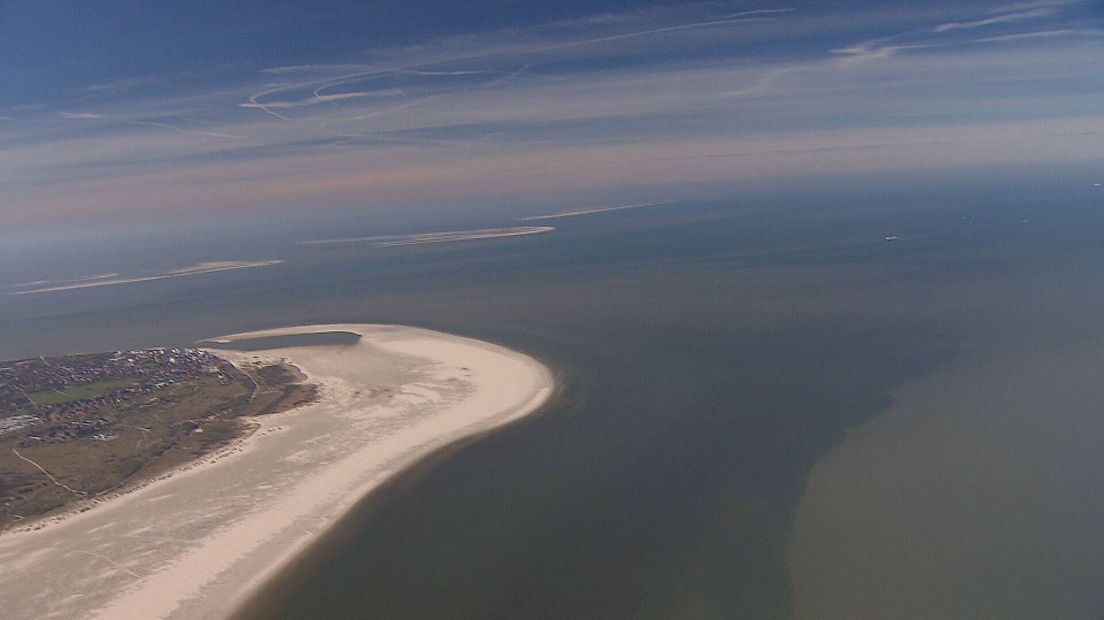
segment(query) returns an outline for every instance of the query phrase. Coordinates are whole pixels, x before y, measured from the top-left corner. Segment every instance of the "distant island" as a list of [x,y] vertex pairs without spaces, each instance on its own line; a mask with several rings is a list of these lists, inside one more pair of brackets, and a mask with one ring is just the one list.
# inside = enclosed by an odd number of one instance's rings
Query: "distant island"
[[242,269],[265,267],[280,264],[284,260],[274,259],[253,261],[216,261],[204,262],[189,266],[156,273],[130,276],[122,276],[116,273],[80,277],[62,280],[42,280],[14,286],[19,290],[9,292],[10,295],[21,295],[137,283]]
[[193,348],[157,348],[151,349],[0,362],[0,529],[63,509],[75,502],[113,492],[136,480],[149,478],[218,449],[249,431],[243,417],[283,411],[316,399],[317,386],[302,383],[303,376],[293,367],[283,363],[235,365],[209,351]]
[[545,226],[517,226],[513,227],[433,232],[402,235],[392,235],[324,239],[301,241],[302,245],[314,245],[364,242],[376,246],[383,247],[479,240],[546,233],[553,231],[555,227]]
[[658,206],[664,206],[674,204],[673,200],[665,202],[656,202],[611,206],[588,207],[573,209],[547,214],[531,216],[519,218],[520,221],[539,221],[572,217],[616,211]]

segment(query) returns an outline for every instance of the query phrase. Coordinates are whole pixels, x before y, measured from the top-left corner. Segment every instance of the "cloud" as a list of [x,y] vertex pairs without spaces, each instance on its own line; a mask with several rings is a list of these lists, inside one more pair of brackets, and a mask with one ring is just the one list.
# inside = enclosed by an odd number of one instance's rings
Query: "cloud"
[[887,40],[891,40],[895,37],[877,39],[858,43],[847,47],[831,49],[831,53],[839,56],[838,65],[843,66],[848,66],[872,60],[883,59],[897,55],[899,51],[930,48],[939,45],[934,43],[901,44],[893,45],[884,44]]
[[87,120],[102,119],[106,117],[101,114],[86,112],[73,112],[63,111],[58,113],[58,117],[65,119],[83,119]]
[[548,52],[570,48],[625,40],[659,34],[740,24],[773,21],[773,18],[759,17],[749,17],[747,18],[733,18],[705,21],[655,28],[567,42],[529,49],[526,53]]
[[158,127],[168,129],[180,133],[220,138],[237,139],[245,138],[245,136],[222,133],[187,129],[174,125],[166,123],[149,121],[123,121],[124,124],[142,126]]
[[742,11],[726,15],[727,18],[745,17],[757,15],[767,15],[792,12],[796,9],[792,8],[774,8],[772,9],[759,9]]
[[486,71],[470,70],[438,71],[407,69],[409,70],[399,70],[398,73],[410,75],[427,76],[463,76],[483,74],[487,73]]
[[[994,18],[990,13],[962,20],[960,8],[939,5],[891,16],[766,8],[740,18],[717,19],[718,3],[656,9],[419,41],[415,46],[365,50],[369,64],[333,56],[328,64],[293,64],[180,83],[168,79],[152,93],[103,90],[17,114],[23,122],[6,124],[0,144],[0,220],[46,220],[102,213],[239,212],[321,205],[349,208],[369,202],[441,204],[550,192],[599,190],[653,183],[689,183],[982,163],[1100,159],[1098,142],[1101,57],[1087,20],[1033,33],[1010,27],[980,34],[964,26],[933,34],[932,24],[970,24]],[[1051,37],[1070,36],[1068,45],[1054,46]]]
[[757,77],[748,85],[726,92],[726,95],[739,98],[744,97],[763,97],[777,93],[777,84],[782,77],[802,71],[803,67],[786,67],[779,69],[769,71]]
[[162,79],[155,76],[148,76],[136,78],[123,78],[104,83],[94,84],[84,87],[87,92],[95,94],[117,94],[134,89],[161,83]]
[[271,67],[260,70],[262,74],[283,75],[291,75],[312,73],[321,70],[331,70],[336,69],[348,71],[352,70],[363,69],[364,65],[334,65],[312,64],[306,64],[302,65],[295,65],[275,67]]
[[971,21],[942,23],[932,28],[932,32],[942,33],[954,30],[973,29],[984,27],[996,24],[1001,24],[1045,17],[1055,14],[1055,8],[1039,8],[1030,10],[1000,15]]
[[1029,40],[1045,38],[1068,37],[1076,37],[1080,36],[1091,37],[1104,37],[1104,30],[1084,29],[1071,29],[1061,29],[1037,31],[1019,33],[979,38],[971,40],[975,43],[994,43]]
[[242,108],[267,110],[276,109],[290,109],[326,103],[333,103],[357,99],[377,97],[400,97],[404,95],[400,89],[392,88],[375,91],[359,91],[329,94],[317,94],[306,98],[293,101],[267,101],[263,103],[257,102],[252,98],[246,102],[237,105]]

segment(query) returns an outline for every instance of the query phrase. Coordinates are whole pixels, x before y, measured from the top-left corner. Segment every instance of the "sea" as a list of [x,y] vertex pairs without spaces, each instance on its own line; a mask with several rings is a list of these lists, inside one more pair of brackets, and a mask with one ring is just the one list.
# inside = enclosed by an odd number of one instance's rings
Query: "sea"
[[[671,203],[548,220],[549,234],[381,248],[368,242],[304,245],[305,240],[518,225],[483,212],[415,223],[349,215],[343,219],[226,226],[15,244],[0,248],[0,359],[189,344],[226,334],[289,325],[361,322],[410,324],[485,339],[530,353],[554,368],[563,388],[551,406],[517,424],[443,451],[364,500],[321,541],[261,592],[245,611],[250,618],[1101,618],[1104,608],[1104,360],[1104,194],[1090,171],[1026,171],[823,184],[678,197]],[[110,286],[16,295],[27,282],[107,274],[153,273],[206,261],[281,259],[276,265]]]

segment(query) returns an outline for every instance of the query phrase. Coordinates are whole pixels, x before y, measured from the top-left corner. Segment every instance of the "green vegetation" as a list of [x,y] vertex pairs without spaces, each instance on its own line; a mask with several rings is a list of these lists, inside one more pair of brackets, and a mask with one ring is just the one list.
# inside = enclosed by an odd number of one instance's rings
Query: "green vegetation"
[[[90,407],[86,419],[101,419],[104,423],[84,433],[62,434],[50,430],[60,428],[53,405],[104,395],[137,382],[135,378],[121,378],[67,387],[64,391],[43,391],[28,395],[39,406],[35,409],[0,410],[0,419],[14,414],[33,415],[39,421],[0,436],[0,530],[13,523],[57,510],[76,500],[108,493],[137,481],[153,477],[212,452],[249,432],[251,426],[243,417],[281,412],[312,401],[317,397],[317,386],[299,383],[304,377],[294,368],[284,364],[238,368],[224,362],[220,364],[221,375],[212,374],[189,379],[144,392],[141,397],[127,400],[115,399]],[[35,466],[50,472],[57,484]]]
[[37,405],[44,406],[56,405],[74,401],[82,400],[108,394],[120,388],[134,385],[141,380],[137,378],[122,378],[95,382],[68,387],[64,390],[46,390],[27,394],[28,398]]

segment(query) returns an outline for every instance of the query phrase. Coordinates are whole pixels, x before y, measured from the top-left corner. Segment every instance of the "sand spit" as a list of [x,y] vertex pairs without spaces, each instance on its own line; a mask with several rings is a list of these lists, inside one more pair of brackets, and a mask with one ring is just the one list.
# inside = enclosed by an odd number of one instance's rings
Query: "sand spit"
[[572,217],[616,211],[674,204],[673,200],[665,202],[643,203],[637,204],[581,208],[540,215],[519,218],[519,221],[540,221]]
[[217,352],[232,360],[287,359],[323,388],[321,401],[286,413],[252,419],[258,429],[248,438],[176,474],[34,530],[14,531],[0,535],[0,607],[6,620],[42,618],[224,618],[254,590],[375,486],[429,453],[457,439],[495,427],[534,411],[551,396],[554,385],[550,370],[528,356],[489,343],[416,328],[374,325],[325,325],[262,331],[219,338],[225,340],[340,330],[362,334],[355,345],[297,347],[253,352]]
[[190,266],[150,275],[127,277],[115,277],[119,274],[109,274],[56,282],[43,281],[38,283],[30,283],[36,285],[51,284],[27,290],[14,291],[8,294],[18,295],[97,287],[136,283],[177,277],[198,275],[230,270],[261,267],[282,263],[282,260],[273,259],[254,261],[221,261],[205,262]]
[[551,232],[555,228],[548,226],[519,226],[513,227],[422,233],[407,235],[377,236],[327,239],[303,241],[299,243],[306,245],[313,245],[347,243],[368,243],[381,247],[477,240],[505,237],[530,235]]

